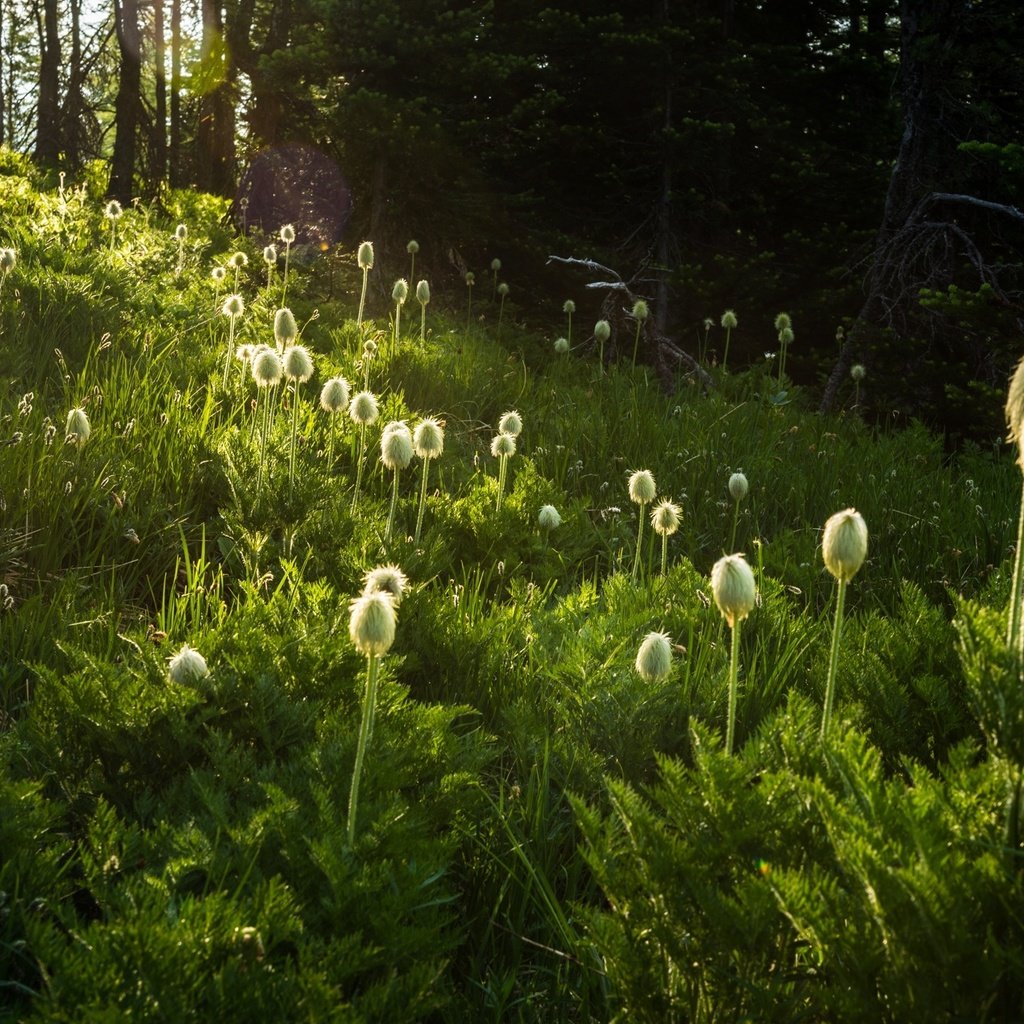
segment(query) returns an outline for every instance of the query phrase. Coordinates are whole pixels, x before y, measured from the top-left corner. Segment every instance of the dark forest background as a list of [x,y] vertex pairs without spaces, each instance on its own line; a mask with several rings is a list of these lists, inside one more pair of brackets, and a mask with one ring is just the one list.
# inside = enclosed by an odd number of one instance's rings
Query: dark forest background
[[[661,331],[695,353],[707,319],[737,311],[729,368],[758,363],[775,346],[774,315],[790,312],[796,336],[787,364],[796,380],[814,387],[823,407],[834,407],[854,361],[868,367],[861,397],[870,416],[892,422],[920,416],[950,436],[989,442],[1003,431],[999,411],[1007,374],[1021,352],[1024,149],[1024,9],[1018,0],[727,0],[675,2],[471,0],[114,0],[112,7],[75,0],[2,0],[0,7],[0,140],[55,178],[62,170],[71,183],[102,159],[111,197],[165,202],[170,189],[188,187],[234,197],[255,155],[268,152],[319,153],[341,171],[353,204],[339,243],[348,250],[370,237],[384,266],[402,273],[408,239],[420,240],[420,264],[435,282],[486,267],[498,255],[521,309],[560,314],[561,298],[581,294],[586,275],[544,263],[548,254],[594,258],[620,272],[651,305]],[[310,221],[324,198],[307,194]]]

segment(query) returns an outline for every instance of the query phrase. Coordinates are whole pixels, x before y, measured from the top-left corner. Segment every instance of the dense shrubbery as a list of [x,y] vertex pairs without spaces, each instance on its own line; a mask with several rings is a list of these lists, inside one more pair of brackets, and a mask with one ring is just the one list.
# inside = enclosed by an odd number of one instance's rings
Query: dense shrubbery
[[[0,630],[0,1018],[46,1021],[111,1019],[340,1020],[999,1020],[1024,1013],[1019,816],[1024,727],[1017,669],[1006,653],[1005,618],[1019,476],[1005,452],[968,449],[951,462],[923,428],[878,434],[852,416],[813,416],[768,364],[716,374],[708,394],[685,378],[664,395],[644,370],[556,354],[509,295],[502,312],[483,295],[467,329],[465,294],[432,294],[423,344],[416,316],[391,352],[388,288],[371,295],[362,329],[354,323],[363,278],[352,254],[293,259],[288,293],[316,372],[309,384],[262,389],[258,408],[273,410],[265,443],[247,363],[234,360],[221,386],[228,323],[209,270],[241,245],[239,345],[272,344],[275,306],[258,242],[227,239],[215,225],[219,209],[197,196],[172,195],[166,217],[139,208],[123,214],[113,248],[100,204],[86,194],[44,195],[12,172],[0,184],[17,208],[4,241],[19,257],[0,295],[4,385],[0,400]],[[349,605],[371,567],[396,563],[411,581],[384,658],[351,842],[348,810],[367,664],[349,639]],[[870,530],[869,558],[848,591],[831,729],[821,737],[834,589],[819,556],[821,524],[844,506],[857,506]],[[737,510],[736,545],[753,566],[759,598],[741,633],[734,753],[724,753],[730,637],[714,604],[707,572],[726,547]],[[413,541],[421,483],[417,462],[401,473],[392,538],[384,540],[394,478],[378,458],[385,423],[442,418],[445,451],[432,465],[420,544]],[[378,395],[359,503],[352,509],[359,432],[344,414],[333,428],[315,396],[336,373]],[[633,581],[639,505],[629,500],[627,477],[644,468],[683,512],[661,576],[661,538],[647,528]],[[492,439],[508,409],[523,420],[501,505]],[[642,638],[663,631],[674,643],[669,674],[643,679],[633,664]],[[186,644],[202,653],[209,672],[170,679],[167,660]],[[64,441],[73,407],[87,416],[88,440]],[[726,484],[741,469],[751,484],[737,506]],[[174,226],[189,224],[181,274]],[[558,526],[537,525],[542,505],[559,511]],[[367,368],[363,340],[379,343]]]

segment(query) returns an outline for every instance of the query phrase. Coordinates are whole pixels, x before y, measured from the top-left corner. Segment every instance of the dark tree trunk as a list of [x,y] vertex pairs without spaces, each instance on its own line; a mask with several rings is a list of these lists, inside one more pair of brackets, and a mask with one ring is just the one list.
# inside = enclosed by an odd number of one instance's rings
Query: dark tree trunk
[[43,0],[43,15],[40,23],[38,6],[36,10],[40,52],[37,129],[35,159],[43,164],[53,166],[59,161],[62,149],[60,127],[60,91],[61,47],[58,16],[57,0]]
[[71,0],[69,7],[71,18],[71,50],[67,78],[67,92],[63,106],[62,133],[65,162],[70,169],[77,170],[82,165],[82,143],[83,135],[82,122],[84,106],[82,92],[83,76],[81,40],[81,0]]
[[181,0],[171,0],[171,68],[170,113],[169,178],[172,187],[181,187],[184,183],[184,176],[182,164],[181,61]]
[[152,161],[152,188],[157,189],[167,180],[167,86],[165,60],[166,56],[163,0],[153,0],[153,26],[154,48],[154,114],[151,137]]
[[233,88],[231,65],[224,42],[224,22],[219,0],[202,0],[203,31],[201,57],[204,67],[205,91],[200,102],[199,121],[196,140],[197,146],[196,178],[199,188],[220,195],[231,195],[234,184],[234,120],[232,96]]
[[822,411],[830,411],[853,363],[859,359],[867,335],[890,321],[898,299],[889,293],[902,228],[907,224],[921,199],[938,186],[955,142],[943,128],[943,99],[956,64],[955,40],[969,6],[969,0],[902,0],[900,70],[903,117],[903,131],[885,198],[884,209],[867,278],[865,299],[853,326],[848,333],[825,388],[821,404]]
[[0,0],[0,146],[6,142],[6,94],[4,86],[3,42],[5,25],[5,11],[2,0]]
[[108,193],[123,204],[128,204],[132,200],[137,144],[137,134],[141,119],[140,85],[141,81],[140,38],[137,0],[115,0],[115,26],[120,57],[120,68],[115,105],[115,134],[111,162],[111,172]]

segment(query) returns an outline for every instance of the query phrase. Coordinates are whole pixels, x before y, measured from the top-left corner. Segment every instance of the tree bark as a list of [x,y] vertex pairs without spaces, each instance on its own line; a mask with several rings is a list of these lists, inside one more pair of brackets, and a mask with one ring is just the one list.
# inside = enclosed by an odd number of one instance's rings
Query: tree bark
[[137,0],[115,0],[115,27],[121,61],[115,105],[115,135],[111,161],[111,172],[108,193],[126,206],[132,201],[137,147],[137,134],[141,119],[140,85],[141,81],[140,36]]
[[185,179],[182,163],[182,123],[181,100],[181,0],[171,0],[171,61],[169,154],[169,180],[172,187],[182,187]]
[[886,291],[892,279],[894,245],[899,245],[899,234],[914,213],[922,197],[933,190],[948,161],[948,149],[956,143],[943,133],[942,98],[956,64],[955,42],[971,0],[902,0],[900,71],[903,118],[903,130],[885,199],[884,208],[866,281],[866,295],[860,311],[846,338],[824,389],[820,407],[822,412],[832,411],[839,390],[862,351],[866,336],[890,320],[895,305]]
[[201,189],[220,195],[229,195],[233,192],[234,178],[234,123],[231,64],[224,42],[224,20],[219,0],[202,0],[203,29],[201,51],[201,61],[203,68],[203,94],[201,99],[196,140],[197,153],[196,168],[196,183]]
[[84,76],[81,37],[81,0],[71,0],[69,7],[71,19],[71,50],[67,74],[67,90],[63,105],[62,124],[63,155],[66,165],[73,170],[80,168],[82,163],[82,146],[84,131],[82,122],[84,107],[82,88]]
[[153,26],[154,48],[154,115],[151,136],[152,162],[152,188],[157,189],[167,180],[167,107],[166,48],[163,0],[153,0]]
[[43,12],[41,22],[37,5],[36,12],[40,54],[37,114],[37,132],[34,158],[42,164],[52,166],[58,163],[62,151],[60,125],[60,91],[61,45],[57,4],[57,0],[43,0]]

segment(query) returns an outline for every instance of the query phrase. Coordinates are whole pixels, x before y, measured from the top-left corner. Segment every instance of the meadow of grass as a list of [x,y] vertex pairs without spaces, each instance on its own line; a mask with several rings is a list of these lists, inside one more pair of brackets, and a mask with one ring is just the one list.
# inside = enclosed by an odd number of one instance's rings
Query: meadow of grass
[[[1024,689],[1006,634],[1021,474],[1002,439],[949,456],[925,429],[878,430],[851,413],[821,418],[774,366],[715,368],[709,391],[685,376],[666,394],[627,342],[606,366],[586,343],[556,354],[564,307],[550,310],[551,331],[529,328],[514,287],[468,304],[464,279],[429,281],[430,309],[394,325],[393,284],[409,264],[290,249],[286,296],[314,373],[253,380],[251,346],[275,347],[274,320],[283,293],[261,255],[268,240],[232,237],[216,200],[182,192],[124,211],[113,235],[98,189],[43,190],[26,166],[0,176],[4,245],[17,253],[0,291],[0,1020],[593,1021],[998,1021],[1024,1016],[1020,817]],[[837,590],[821,559],[826,519],[852,506],[868,525],[868,557],[846,588],[842,632],[832,630]],[[722,555],[744,552],[758,592],[733,650],[708,574]],[[390,627],[349,618],[369,571],[395,565],[409,579]],[[382,464],[381,441],[432,418],[444,433],[428,463]],[[323,383],[338,378],[376,398],[380,413],[364,428],[317,402]],[[637,523],[665,498],[679,507],[679,528],[668,537]],[[671,639],[671,658],[637,664],[638,648],[653,631]],[[629,479],[642,469],[657,483],[653,504],[631,502]],[[249,259],[218,283],[210,273],[240,250]],[[344,279],[323,298],[326,259]],[[585,320],[596,300],[582,289],[572,302]],[[237,291],[245,312],[225,317],[223,301]],[[728,483],[741,471],[750,487],[737,501]],[[826,686],[835,694],[827,732],[821,725]],[[430,279],[429,242],[414,267]]]

